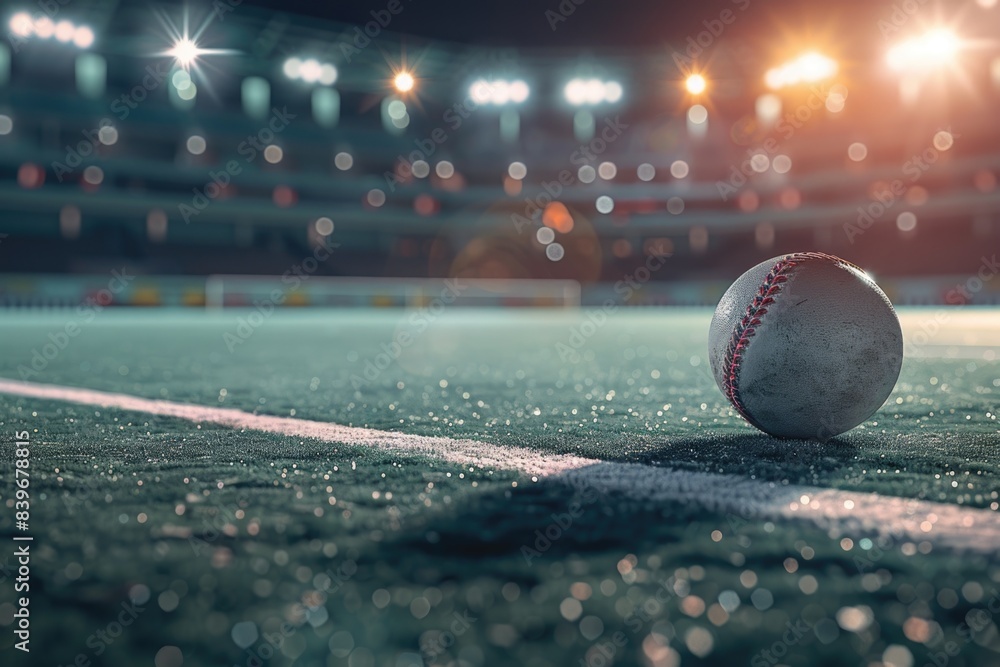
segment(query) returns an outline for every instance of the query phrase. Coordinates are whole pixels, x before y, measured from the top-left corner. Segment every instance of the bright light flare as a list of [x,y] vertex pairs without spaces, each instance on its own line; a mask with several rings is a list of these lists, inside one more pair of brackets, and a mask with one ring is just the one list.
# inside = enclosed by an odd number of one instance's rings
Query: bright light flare
[[414,77],[409,73],[405,71],[400,72],[394,77],[393,84],[396,89],[401,92],[409,92],[414,88],[415,82]]
[[[166,33],[167,43],[173,45],[168,49],[153,55],[173,58],[177,66],[184,70],[200,70],[198,62],[204,55],[231,55],[239,52],[228,49],[212,49],[202,48],[199,44],[201,37],[210,24],[211,17],[204,22],[194,30],[190,30],[188,12],[184,11],[182,24],[179,28],[166,14],[155,12],[156,17],[163,27]],[[82,40],[93,39],[93,34],[79,36]]]
[[807,83],[817,82],[831,77],[836,74],[839,68],[834,60],[815,52],[809,52],[781,66],[771,69],[766,73],[765,82],[770,88],[775,89]]
[[688,76],[685,82],[686,90],[690,93],[696,95],[703,93],[707,87],[707,81],[701,74],[693,74]]
[[955,34],[946,29],[936,29],[918,37],[903,42],[890,49],[887,55],[887,62],[891,68],[898,71],[907,70],[924,71],[934,69],[948,63],[953,60],[959,49],[960,43]]
[[178,65],[186,70],[190,68],[204,51],[198,47],[194,41],[186,37],[177,41],[173,47],[166,54],[174,57]]

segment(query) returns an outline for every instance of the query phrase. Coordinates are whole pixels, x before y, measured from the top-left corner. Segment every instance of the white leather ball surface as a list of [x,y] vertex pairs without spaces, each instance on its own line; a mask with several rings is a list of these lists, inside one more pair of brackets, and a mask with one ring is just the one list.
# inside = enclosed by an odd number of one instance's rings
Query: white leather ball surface
[[888,298],[862,270],[840,258],[820,253],[797,253],[769,259],[745,272],[724,294],[711,321],[709,337],[709,360],[717,384],[737,411],[758,429],[778,437],[824,440],[852,429],[873,415],[883,404],[895,385],[902,364],[903,340],[898,318]]

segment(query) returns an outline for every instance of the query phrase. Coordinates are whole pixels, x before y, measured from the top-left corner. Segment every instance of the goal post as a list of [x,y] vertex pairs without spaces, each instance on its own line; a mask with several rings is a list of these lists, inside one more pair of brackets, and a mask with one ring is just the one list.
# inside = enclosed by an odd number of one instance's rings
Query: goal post
[[439,299],[448,305],[480,307],[530,307],[577,308],[581,302],[580,283],[570,280],[435,278],[406,279],[308,276],[261,276],[216,274],[206,278],[205,303],[208,309],[252,307],[265,303],[288,307],[373,307],[422,308]]

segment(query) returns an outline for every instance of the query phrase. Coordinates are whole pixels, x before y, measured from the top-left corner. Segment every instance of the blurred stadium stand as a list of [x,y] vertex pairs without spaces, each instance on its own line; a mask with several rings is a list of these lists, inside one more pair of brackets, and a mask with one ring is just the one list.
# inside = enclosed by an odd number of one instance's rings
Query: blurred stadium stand
[[[96,38],[88,48],[34,35],[20,39],[6,22],[20,10],[38,18],[40,5],[6,6],[0,71],[0,304],[55,303],[73,290],[125,266],[152,286],[134,302],[203,304],[206,276],[221,274],[281,275],[325,244],[337,244],[315,270],[317,276],[575,280],[583,285],[583,302],[594,301],[653,257],[669,257],[644,283],[642,303],[708,303],[729,280],[766,257],[806,249],[834,253],[859,264],[910,302],[940,301],[953,282],[974,274],[1000,244],[1000,143],[995,110],[1000,102],[1000,62],[994,49],[962,53],[961,68],[902,75],[884,67],[884,44],[839,43],[837,75],[817,83],[770,91],[763,84],[773,50],[732,38],[712,43],[708,91],[690,94],[675,60],[687,43],[646,52],[494,49],[401,37],[379,26],[375,38],[358,39],[365,26],[343,25],[240,6],[218,17],[191,15],[191,25],[206,25],[199,46],[236,52],[204,55],[187,76],[165,52],[173,46],[166,24],[182,25],[178,6],[119,5],[105,0],[76,0],[51,19],[85,22]],[[618,83],[620,99],[581,106],[568,104],[564,89],[572,78]],[[476,103],[478,80],[524,81],[531,93],[521,104]],[[895,180],[903,185],[882,213],[859,225],[860,209],[877,210]],[[239,166],[215,199],[204,195],[230,162]],[[392,75],[404,68],[415,74],[414,91],[393,90]],[[976,295],[982,303],[1000,303],[999,283]],[[995,37],[996,27],[985,23],[968,39]],[[414,177],[413,160],[424,159],[431,174]],[[268,151],[246,148],[252,136]]]

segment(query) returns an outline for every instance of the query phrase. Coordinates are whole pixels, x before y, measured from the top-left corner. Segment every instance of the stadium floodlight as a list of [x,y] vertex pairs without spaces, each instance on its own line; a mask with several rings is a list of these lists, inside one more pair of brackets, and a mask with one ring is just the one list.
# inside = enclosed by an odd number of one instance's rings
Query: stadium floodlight
[[317,59],[308,59],[303,61],[300,70],[300,78],[307,83],[314,83],[318,82],[321,75],[321,65]]
[[584,87],[585,102],[591,104],[598,104],[604,101],[605,95],[605,90],[604,83],[598,79],[590,79],[585,82]]
[[49,17],[41,17],[34,22],[34,32],[37,37],[44,39],[52,38],[55,32],[55,24]]
[[808,52],[781,66],[768,70],[765,77],[765,82],[772,90],[801,84],[817,82],[832,77],[838,70],[838,64],[833,60],[816,52]]
[[510,97],[507,82],[502,80],[493,82],[492,89],[491,100],[494,104],[503,105],[509,101]]
[[56,23],[54,34],[57,41],[65,43],[72,41],[76,28],[71,22],[64,20]]
[[25,38],[29,37],[34,31],[34,22],[31,17],[27,12],[19,12],[10,19],[9,26],[11,33],[15,36]]
[[959,50],[960,44],[959,40],[954,33],[946,29],[940,28],[903,42],[891,48],[887,54],[887,62],[892,69],[897,70],[926,71],[951,62]]
[[296,79],[299,77],[302,61],[298,58],[293,57],[286,60],[283,66],[283,71],[286,76],[291,79]]
[[596,105],[604,103],[614,103],[620,101],[623,95],[622,85],[616,81],[605,81],[595,78],[588,79],[574,78],[565,85],[564,92],[565,99],[573,106]]
[[572,79],[566,86],[564,92],[566,100],[572,105],[576,106],[584,104],[585,99],[585,93],[583,80],[578,79]]
[[332,85],[337,80],[338,72],[335,66],[328,63],[321,64],[319,82],[324,85]]
[[[156,53],[155,55],[173,58],[176,66],[184,70],[192,70],[199,71],[198,62],[203,55],[231,55],[239,52],[230,49],[204,48],[199,45],[202,36],[208,27],[212,19],[208,19],[199,26],[191,30],[188,13],[185,8],[181,27],[177,26],[172,19],[162,12],[154,11],[154,14],[165,30],[167,40],[171,47],[167,50]],[[212,17],[218,15],[212,12]]]
[[620,83],[616,81],[605,82],[603,86],[604,100],[610,103],[619,102],[623,95],[623,89]]
[[491,92],[489,83],[483,79],[479,79],[470,85],[469,94],[471,99],[478,104],[485,104],[491,102]]
[[40,16],[36,19],[26,12],[19,12],[11,17],[8,25],[12,36],[18,38],[25,39],[33,37],[45,40],[52,38],[61,43],[68,44],[73,44],[79,48],[88,48],[94,43],[94,33],[89,27],[76,25],[68,20],[61,20],[57,23],[47,16]]
[[174,46],[166,54],[174,57],[178,65],[186,70],[190,69],[197,59],[203,52],[191,38],[183,37],[175,42]]
[[530,94],[530,89],[527,83],[522,80],[516,80],[509,83],[510,102],[517,104],[522,103],[526,101]]
[[688,92],[694,95],[702,94],[707,88],[707,80],[700,74],[690,74],[685,81],[685,87]]
[[500,106],[511,104],[519,104],[525,102],[529,96],[530,89],[526,82],[519,80],[510,81],[502,80],[487,81],[483,79],[479,79],[472,83],[469,90],[470,98],[478,104],[490,104]]
[[394,76],[393,83],[394,87],[400,92],[409,92],[414,88],[415,82],[414,78],[411,73],[404,71],[400,71]]
[[315,59],[304,59],[293,57],[287,59],[283,65],[283,73],[290,79],[303,81],[307,83],[317,83],[327,86],[332,85],[338,79],[338,69],[330,63],[323,63]]
[[92,30],[86,26],[80,26],[74,31],[73,42],[77,47],[84,49],[89,48],[94,42],[95,36]]

